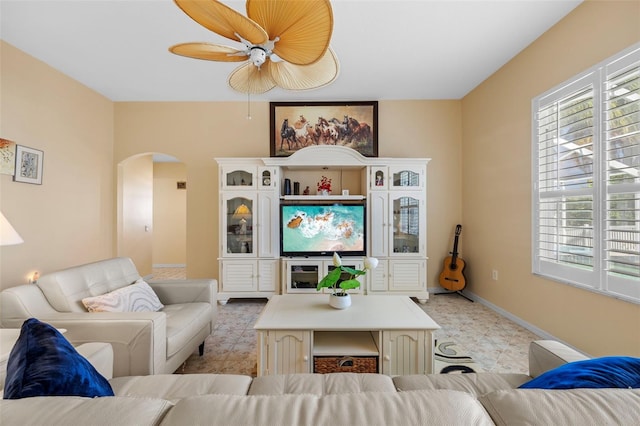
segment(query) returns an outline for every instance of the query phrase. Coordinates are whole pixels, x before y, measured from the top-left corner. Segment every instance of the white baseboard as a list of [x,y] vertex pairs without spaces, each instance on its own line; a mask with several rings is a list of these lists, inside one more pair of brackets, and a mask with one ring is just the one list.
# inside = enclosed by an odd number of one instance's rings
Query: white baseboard
[[186,264],[153,264],[152,267],[155,268],[185,268],[186,266]]
[[[545,331],[531,324],[503,309],[469,291],[462,291],[463,294],[470,299],[485,306],[506,318],[510,320],[540,337],[541,339],[558,341],[574,349],[578,350],[569,344],[559,339]],[[428,290],[431,295],[450,293],[437,287]]]

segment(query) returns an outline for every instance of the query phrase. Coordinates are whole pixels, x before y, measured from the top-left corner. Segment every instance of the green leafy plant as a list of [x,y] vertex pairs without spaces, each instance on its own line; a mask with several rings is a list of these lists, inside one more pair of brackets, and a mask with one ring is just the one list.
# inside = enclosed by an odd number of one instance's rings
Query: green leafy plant
[[[331,288],[334,295],[340,296],[347,295],[347,290],[359,288],[360,283],[357,279],[357,277],[365,275],[367,270],[375,269],[378,264],[378,259],[373,257],[365,257],[363,264],[363,271],[342,265],[342,260],[337,252],[333,254],[333,265],[336,267],[326,275],[317,285],[317,291],[319,291],[323,288]],[[349,278],[338,283],[339,280],[343,272],[350,274]]]

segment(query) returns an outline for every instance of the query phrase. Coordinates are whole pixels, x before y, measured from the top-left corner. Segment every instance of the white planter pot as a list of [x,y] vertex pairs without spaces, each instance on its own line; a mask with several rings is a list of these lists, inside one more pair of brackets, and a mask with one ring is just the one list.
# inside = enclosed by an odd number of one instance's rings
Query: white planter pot
[[340,295],[336,295],[332,294],[329,297],[329,305],[336,309],[345,309],[351,306],[351,294]]

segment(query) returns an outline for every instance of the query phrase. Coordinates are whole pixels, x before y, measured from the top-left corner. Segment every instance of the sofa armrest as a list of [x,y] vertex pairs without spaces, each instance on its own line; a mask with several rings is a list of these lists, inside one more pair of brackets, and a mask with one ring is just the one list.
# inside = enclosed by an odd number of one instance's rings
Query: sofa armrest
[[32,317],[39,318],[42,316],[54,315],[58,313],[48,302],[40,289],[35,285],[30,284],[5,289],[0,294],[0,326],[3,328],[15,328],[20,329],[25,320]]
[[211,304],[211,331],[214,328],[218,313],[217,298],[217,281],[213,279],[191,279],[189,280],[151,280],[147,282],[152,288],[162,303],[166,305],[183,303],[204,302]]
[[163,304],[176,304],[181,303],[204,302],[210,303],[216,306],[217,281],[212,279],[190,280],[149,280],[148,283],[156,293]]
[[39,316],[39,320],[50,324],[57,328],[62,328],[66,329],[65,337],[75,346],[92,342],[99,342],[110,343],[113,349],[114,358],[113,377],[135,375],[164,374],[167,341],[166,330],[166,314],[159,312],[99,312],[97,313],[57,313],[53,315]]
[[529,375],[534,378],[545,372],[553,369],[567,363],[582,360],[589,359],[589,357],[583,354],[561,342],[550,340],[538,340],[531,343],[529,349]]

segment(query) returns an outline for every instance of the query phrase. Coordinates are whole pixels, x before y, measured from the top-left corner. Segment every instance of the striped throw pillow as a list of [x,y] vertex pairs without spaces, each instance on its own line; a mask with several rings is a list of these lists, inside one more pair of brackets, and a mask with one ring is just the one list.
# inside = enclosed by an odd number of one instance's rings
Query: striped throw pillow
[[141,279],[130,285],[99,296],[83,298],[82,302],[89,312],[131,312],[158,311],[164,307],[151,287],[144,280]]

